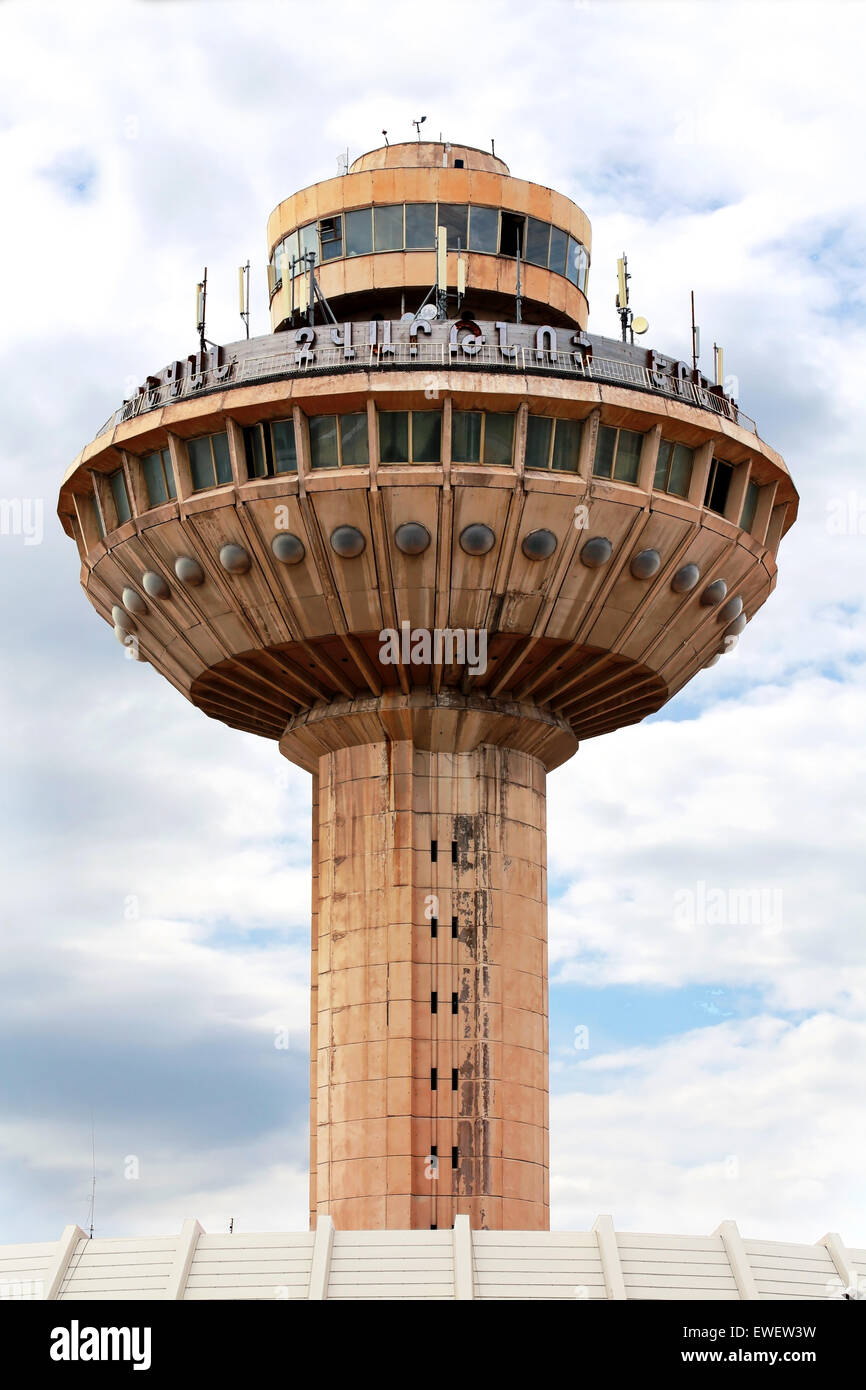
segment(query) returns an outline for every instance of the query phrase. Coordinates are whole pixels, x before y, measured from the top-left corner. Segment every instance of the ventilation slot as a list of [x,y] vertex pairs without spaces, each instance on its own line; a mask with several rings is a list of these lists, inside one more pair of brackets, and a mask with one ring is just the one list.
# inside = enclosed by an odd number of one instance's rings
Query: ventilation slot
[[438,1011],[438,993],[435,991],[431,991],[430,1002],[431,1013],[436,1014]]
[[435,840],[431,840],[430,851],[431,862],[436,863],[438,860],[438,842]]
[[438,918],[434,916],[430,919],[431,933],[431,938],[436,938],[438,934]]
[[430,1084],[431,1090],[437,1090],[438,1079],[437,1072],[437,1068],[433,1067],[430,1073]]
[[451,1087],[452,1091],[456,1091],[458,1088],[458,1068],[454,1067],[451,1071]]
[[451,1011],[454,1016],[458,1013],[458,995],[456,991],[453,991],[451,997]]

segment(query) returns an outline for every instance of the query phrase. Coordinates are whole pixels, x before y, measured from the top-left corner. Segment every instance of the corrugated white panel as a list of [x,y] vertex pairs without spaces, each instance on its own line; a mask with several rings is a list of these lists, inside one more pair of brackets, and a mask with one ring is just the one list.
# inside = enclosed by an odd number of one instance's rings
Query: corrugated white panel
[[164,1297],[177,1245],[177,1237],[169,1238],[111,1239],[79,1240],[69,1262],[58,1296],[61,1300],[130,1298],[157,1299]]
[[841,1289],[843,1284],[829,1251],[821,1245],[797,1245],[785,1243],[746,1240],[744,1246],[760,1297],[769,1300],[794,1299],[826,1299]]
[[183,1294],[185,1301],[216,1299],[272,1300],[295,1300],[308,1298],[314,1239],[314,1232],[304,1233],[243,1233],[199,1236]]
[[454,1299],[453,1235],[451,1231],[387,1231],[335,1232],[331,1258],[327,1295],[328,1300],[365,1299]]
[[620,1233],[617,1240],[627,1298],[642,1300],[703,1297],[722,1300],[739,1298],[739,1292],[721,1236],[699,1237],[662,1236],[646,1233]]
[[484,1300],[581,1300],[604,1299],[607,1295],[597,1240],[594,1233],[477,1231],[473,1235],[476,1298]]
[[0,1300],[40,1299],[44,1297],[46,1273],[49,1265],[57,1250],[57,1242],[45,1242],[33,1244],[0,1247]]

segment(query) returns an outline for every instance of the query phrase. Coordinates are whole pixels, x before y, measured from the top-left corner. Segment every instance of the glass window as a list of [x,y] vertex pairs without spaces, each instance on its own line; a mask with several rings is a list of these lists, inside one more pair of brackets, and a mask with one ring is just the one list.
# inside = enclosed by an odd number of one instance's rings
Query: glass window
[[548,468],[550,459],[552,428],[553,423],[552,418],[529,415],[527,423],[527,432],[525,466],[529,468]]
[[469,249],[485,253],[496,254],[498,247],[499,223],[499,209],[480,206],[472,206],[470,210],[469,231]]
[[500,236],[499,253],[504,256],[516,257],[519,248],[521,256],[523,255],[525,218],[518,214],[502,211],[500,222]]
[[352,256],[371,253],[372,247],[372,208],[365,208],[345,214],[345,226],[346,256]]
[[193,490],[198,491],[231,482],[231,468],[227,437],[225,433],[188,440],[187,444],[192,476]]
[[555,470],[577,472],[581,433],[581,422],[575,420],[557,419],[555,426],[554,440],[551,465]]
[[616,480],[634,484],[637,480],[639,461],[643,437],[641,433],[620,429],[618,433],[618,437],[613,475]]
[[435,247],[435,205],[431,203],[405,204],[405,249],[425,249]]
[[529,217],[527,221],[526,243],[525,258],[527,262],[546,267],[548,262],[548,257],[550,233],[550,225],[537,219]]
[[455,462],[475,463],[480,462],[481,456],[482,413],[453,410],[452,418],[452,457]]
[[749,480],[747,487],[739,524],[742,529],[750,531],[754,521],[760,489],[760,485],[753,480]]
[[660,442],[653,484],[654,489],[668,492],[681,497],[687,497],[690,485],[693,459],[693,451],[686,446],[662,439]]
[[730,483],[733,473],[733,466],[725,461],[713,459],[705,495],[704,506],[719,514],[723,514],[726,506]]
[[339,466],[337,438],[337,417],[332,415],[311,417],[309,421],[311,468],[335,468]]
[[366,412],[340,415],[341,466],[367,466],[369,461],[367,431],[367,419]]
[[568,248],[566,268],[566,276],[574,285],[578,285],[579,264],[579,260],[581,248],[579,243],[572,237],[568,237]]
[[587,290],[588,273],[589,265],[589,257],[584,247],[580,246],[578,251],[577,264],[577,286],[585,295]]
[[551,227],[550,240],[549,269],[559,274],[565,274],[568,243],[568,237],[566,233],[557,227]]
[[458,240],[461,247],[465,249],[467,245],[468,205],[456,205],[442,203],[438,204],[438,225],[447,228],[447,248],[455,251],[458,247]]
[[319,224],[322,260],[325,261],[339,257],[343,254],[342,231],[342,218],[338,216],[322,219]]
[[99,508],[93,497],[84,497],[81,499],[82,505],[82,514],[89,518],[93,529],[100,540],[104,539],[105,533]]
[[314,263],[318,263],[319,257],[318,231],[316,223],[312,223],[299,229],[300,254],[302,256],[308,253],[312,253],[315,259]]
[[150,506],[154,507],[175,498],[176,494],[173,474],[171,466],[169,450],[165,449],[143,457],[141,464]]
[[441,423],[442,417],[440,411],[412,411],[411,416],[412,438],[412,461],[416,463],[438,463],[441,458]]
[[390,412],[380,412],[378,417],[379,437],[379,457],[383,464],[390,463],[409,462],[409,443],[408,412]]
[[595,476],[611,478],[616,447],[616,441],[617,431],[609,426],[599,426],[593,471]]
[[510,466],[512,462],[512,454],[514,423],[514,416],[509,413],[488,413],[484,416],[484,433],[483,460],[485,464]]
[[211,436],[216,473],[217,484],[226,484],[232,482],[232,473],[227,433],[222,433]]
[[[284,263],[287,276],[291,275],[293,261],[297,261],[299,250],[299,234],[295,230],[285,238],[281,244],[283,260],[278,261],[277,278],[281,279],[281,273]],[[300,267],[295,264],[295,273],[299,273]]]
[[381,251],[399,250],[403,248],[403,204],[378,207],[374,208],[374,250]]
[[131,510],[125,481],[122,470],[119,469],[109,475],[109,481],[117,515],[117,524],[121,525],[131,519]]
[[274,421],[271,427],[272,435],[274,469],[276,473],[297,472],[297,460],[294,425],[292,420]]
[[247,472],[248,478],[265,477],[270,473],[267,464],[262,428],[259,424],[243,429]]

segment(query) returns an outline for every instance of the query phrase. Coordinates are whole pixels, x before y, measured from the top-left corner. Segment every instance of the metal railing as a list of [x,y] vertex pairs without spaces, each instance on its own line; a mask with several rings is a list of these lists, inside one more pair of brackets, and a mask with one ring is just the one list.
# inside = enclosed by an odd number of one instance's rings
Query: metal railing
[[502,348],[492,343],[476,346],[471,338],[458,344],[421,342],[355,347],[353,357],[347,357],[345,347],[292,345],[284,350],[233,359],[227,374],[223,363],[220,377],[208,369],[197,378],[183,378],[178,382],[167,382],[124,403],[97,432],[97,438],[123,422],[168,404],[271,378],[288,378],[357,370],[381,371],[391,368],[433,368],[561,375],[648,392],[707,410],[757,435],[757,423],[727,398],[684,379],[653,372],[639,364],[572,351],[551,351],[527,347]]

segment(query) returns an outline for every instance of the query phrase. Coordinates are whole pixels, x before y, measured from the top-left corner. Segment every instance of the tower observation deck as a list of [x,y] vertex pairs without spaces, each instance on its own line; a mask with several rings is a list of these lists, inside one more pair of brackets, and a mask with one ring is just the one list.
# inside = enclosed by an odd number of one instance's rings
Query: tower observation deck
[[327,1213],[339,1229],[451,1227],[459,1213],[478,1228],[546,1229],[549,1223],[545,777],[589,738],[644,719],[726,652],[775,586],[778,542],[795,519],[798,498],[783,461],[723,390],[675,358],[587,332],[591,231],[586,215],[565,196],[512,176],[500,158],[462,145],[411,143],[370,151],[341,176],[299,191],[278,205],[267,222],[271,334],[188,354],[145,379],[65,474],[58,514],[79,549],[85,594],[121,640],[209,717],[277,741],[281,754],[312,775],[311,1112],[311,1224]]

